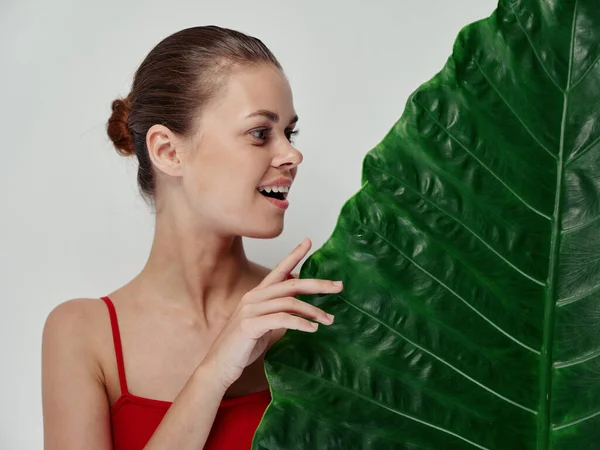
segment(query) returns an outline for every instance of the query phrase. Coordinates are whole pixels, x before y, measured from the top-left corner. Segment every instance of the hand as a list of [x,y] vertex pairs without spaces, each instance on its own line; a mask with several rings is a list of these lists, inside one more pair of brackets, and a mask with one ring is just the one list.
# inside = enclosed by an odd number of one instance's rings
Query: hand
[[237,308],[210,348],[203,362],[210,362],[217,371],[216,375],[220,380],[225,390],[239,378],[246,367],[255,361],[262,354],[269,344],[272,331],[280,329],[293,329],[312,333],[318,330],[318,325],[302,317],[310,318],[325,325],[333,324],[333,316],[314,306],[293,297],[299,294],[318,294],[337,293],[342,290],[342,283],[327,280],[309,279],[287,279],[290,273],[308,252],[312,245],[310,239],[306,239],[270,272],[257,287],[246,293],[242,298]]

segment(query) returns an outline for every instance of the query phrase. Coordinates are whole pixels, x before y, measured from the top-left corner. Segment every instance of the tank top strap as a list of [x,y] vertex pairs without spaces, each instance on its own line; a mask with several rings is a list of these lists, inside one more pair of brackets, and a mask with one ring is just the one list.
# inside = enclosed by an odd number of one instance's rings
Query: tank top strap
[[127,382],[126,379],[123,355],[121,340],[116,310],[113,303],[108,296],[106,296],[101,298],[107,306],[109,313],[112,331],[115,352],[118,371],[121,391],[121,395],[128,394]]

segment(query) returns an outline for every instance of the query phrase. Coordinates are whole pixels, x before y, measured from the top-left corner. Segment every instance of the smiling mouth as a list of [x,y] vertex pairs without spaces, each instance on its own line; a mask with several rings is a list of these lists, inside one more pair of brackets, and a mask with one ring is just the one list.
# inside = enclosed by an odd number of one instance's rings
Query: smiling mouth
[[279,200],[285,200],[287,197],[289,191],[289,187],[280,186],[282,187],[273,187],[259,188],[257,189],[264,197],[271,198]]

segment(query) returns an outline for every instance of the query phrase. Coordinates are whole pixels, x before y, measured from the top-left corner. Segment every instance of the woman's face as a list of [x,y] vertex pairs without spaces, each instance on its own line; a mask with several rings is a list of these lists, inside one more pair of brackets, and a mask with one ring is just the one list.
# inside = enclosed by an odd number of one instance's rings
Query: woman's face
[[292,144],[297,118],[294,108],[291,89],[287,80],[280,70],[270,64],[234,69],[223,89],[200,114],[197,130],[190,140],[192,149],[183,167],[183,191],[192,214],[220,234],[264,238],[274,237],[282,233],[284,213],[288,205],[287,192],[295,178],[297,167],[302,161],[302,155]]

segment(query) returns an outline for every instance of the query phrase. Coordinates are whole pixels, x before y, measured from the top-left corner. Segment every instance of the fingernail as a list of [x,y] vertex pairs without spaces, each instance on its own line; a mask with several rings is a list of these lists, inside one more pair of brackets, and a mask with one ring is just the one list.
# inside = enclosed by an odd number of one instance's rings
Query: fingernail
[[343,284],[343,282],[341,281],[333,281],[333,284],[336,286],[342,286]]
[[333,322],[334,320],[334,315],[332,315],[328,313],[326,313],[326,315],[330,322]]
[[312,322],[312,326],[314,329],[318,329],[318,323]]

